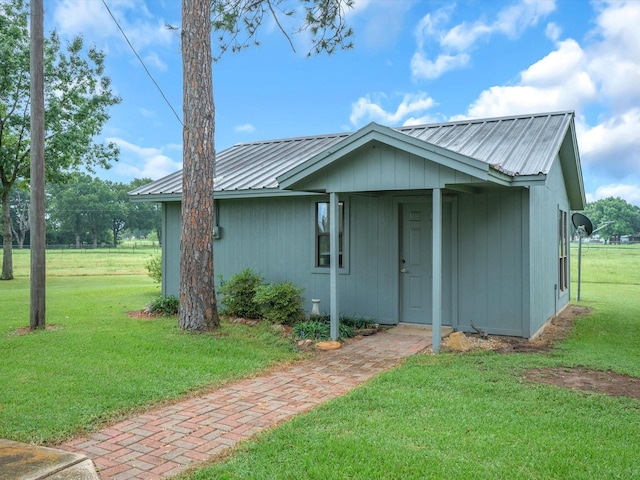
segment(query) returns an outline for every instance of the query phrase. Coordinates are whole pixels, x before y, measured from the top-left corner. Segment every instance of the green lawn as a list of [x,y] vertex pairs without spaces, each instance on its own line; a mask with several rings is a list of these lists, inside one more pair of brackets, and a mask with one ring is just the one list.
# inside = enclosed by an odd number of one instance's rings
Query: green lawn
[[[582,365],[593,369],[614,371],[640,377],[640,246],[614,247],[591,245],[583,250],[582,304],[595,308],[592,314],[579,320],[572,336],[551,354],[500,354],[490,353],[419,355],[346,395],[244,443],[228,458],[183,477],[192,480],[220,478],[281,479],[309,478],[390,479],[454,478],[459,479],[616,479],[640,478],[640,401],[574,391],[525,381],[524,374],[531,368]],[[258,329],[226,324],[216,335],[193,335],[178,331],[175,319],[133,320],[125,312],[141,308],[160,291],[144,273],[144,260],[131,253],[140,271],[127,276],[123,258],[111,265],[96,252],[91,270],[101,275],[61,275],[48,278],[47,320],[59,328],[20,336],[15,331],[28,323],[28,277],[0,283],[0,437],[43,443],[57,442],[162,401],[259,371],[267,366],[296,358],[289,344],[268,328]],[[65,256],[61,265],[49,254],[52,273],[83,261]],[[573,247],[572,268],[574,281],[577,262]]]
[[[593,314],[578,320],[574,333],[558,350],[546,355],[519,354],[503,355],[492,353],[421,355],[409,359],[403,366],[383,374],[350,394],[324,405],[242,445],[226,460],[181,477],[192,480],[217,479],[324,479],[328,478],[371,479],[640,479],[640,402],[634,399],[573,391],[526,381],[523,376],[530,368],[583,365],[593,369],[614,371],[640,377],[640,246],[617,248],[590,245],[583,253],[582,304],[594,307]],[[572,267],[578,267],[575,254]]]
[[[46,251],[46,269],[47,277],[62,276],[94,276],[123,274],[128,275],[144,275],[148,273],[145,264],[149,259],[161,255],[160,249],[150,245],[133,243],[116,248],[106,249],[51,249]],[[30,273],[30,250],[13,249],[13,269],[15,278],[28,277]],[[0,261],[3,255],[0,251]]]
[[[47,278],[47,325],[55,325],[57,329],[21,334],[17,330],[29,324],[29,278],[22,276],[0,283],[0,437],[38,443],[54,443],[92,429],[154,404],[178,398],[192,391],[218,385],[235,378],[254,374],[277,362],[289,361],[297,357],[288,341],[280,337],[270,328],[250,328],[240,325],[223,324],[223,328],[211,335],[186,334],[178,329],[176,318],[141,320],[129,318],[127,312],[141,309],[159,294],[159,288],[146,274],[126,275],[126,271],[146,271],[143,266],[147,253],[66,252],[58,255],[47,253],[49,271],[63,272],[75,265],[82,264],[77,273],[82,276],[56,275]],[[16,267],[29,257],[21,251],[16,257]],[[125,255],[132,257],[127,264],[122,261]]]

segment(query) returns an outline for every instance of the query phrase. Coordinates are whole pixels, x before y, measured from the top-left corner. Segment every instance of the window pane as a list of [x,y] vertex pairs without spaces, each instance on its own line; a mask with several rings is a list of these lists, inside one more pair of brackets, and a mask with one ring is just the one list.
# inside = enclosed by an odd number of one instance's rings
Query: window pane
[[326,267],[330,266],[330,239],[329,235],[318,235],[318,245],[317,266],[322,267]]
[[[328,202],[318,202],[316,205],[316,217],[315,221],[316,229],[316,258],[315,262],[317,267],[330,267],[330,213],[329,209],[330,205]],[[343,268],[343,243],[344,221],[344,203],[340,201],[338,205],[339,213],[339,267]]]
[[330,229],[329,216],[329,203],[317,203],[317,212],[316,216],[317,232],[320,233],[329,233]]

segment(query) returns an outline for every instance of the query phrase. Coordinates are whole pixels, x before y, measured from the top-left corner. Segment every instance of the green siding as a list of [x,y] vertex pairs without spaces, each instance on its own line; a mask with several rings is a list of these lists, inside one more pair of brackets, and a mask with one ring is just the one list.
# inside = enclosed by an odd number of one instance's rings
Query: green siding
[[[568,201],[560,166],[556,161],[544,186],[525,188],[494,187],[478,189],[478,193],[447,194],[443,198],[443,271],[447,275],[442,286],[443,298],[443,323],[469,332],[471,322],[493,334],[529,337],[569,301],[569,292],[558,293],[554,287],[558,283],[557,214],[559,206],[568,211]],[[398,322],[400,305],[399,286],[399,207],[412,190],[402,190],[392,193],[400,177],[422,192],[431,180],[438,184],[455,181],[446,168],[424,163],[422,159],[391,149],[384,154],[386,161],[376,161],[376,154],[359,160],[362,151],[355,152],[353,160],[360,168],[349,168],[350,161],[343,166],[350,172],[340,179],[337,171],[322,178],[338,190],[389,188],[381,195],[340,193],[340,199],[346,204],[345,265],[338,278],[339,306],[340,313],[369,317],[390,325]],[[217,199],[222,238],[214,242],[214,255],[216,283],[248,267],[263,275],[268,282],[290,281],[304,288],[305,308],[310,311],[312,298],[321,298],[321,310],[329,312],[329,272],[314,267],[314,207],[316,201],[329,201],[326,195],[228,199]],[[165,203],[163,295],[178,294],[180,227],[180,202]],[[424,201],[430,203],[430,195],[422,195]],[[396,159],[387,161],[390,154]]]
[[523,228],[521,215],[523,196],[523,189],[490,189],[477,195],[461,194],[458,198],[458,306],[459,328],[466,331],[471,331],[471,323],[492,333],[506,335],[523,335],[523,314],[522,307],[526,282],[523,273],[523,265],[521,260],[523,253]]
[[179,293],[180,250],[181,232],[181,224],[180,220],[181,210],[181,202],[168,202],[163,204],[163,263],[162,294],[165,296],[173,295],[177,297]]
[[530,188],[530,219],[531,241],[530,269],[531,273],[530,298],[531,318],[530,331],[525,332],[525,336],[530,336],[536,333],[555,313],[563,308],[569,301],[569,288],[563,292],[555,289],[559,282],[558,227],[558,210],[561,209],[569,213],[569,202],[560,165],[559,158],[556,158],[545,186],[535,187]]
[[465,174],[404,151],[378,142],[373,142],[362,147],[312,176],[299,187],[301,190],[349,192],[417,190],[440,188],[452,183],[471,183],[477,180],[469,175]]

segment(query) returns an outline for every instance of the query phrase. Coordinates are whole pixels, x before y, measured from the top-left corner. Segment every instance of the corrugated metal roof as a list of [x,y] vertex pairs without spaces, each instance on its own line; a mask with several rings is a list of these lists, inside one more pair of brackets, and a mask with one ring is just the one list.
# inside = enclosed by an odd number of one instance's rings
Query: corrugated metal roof
[[[550,113],[485,119],[474,119],[452,122],[395,128],[396,131],[483,162],[487,163],[497,170],[512,176],[547,174],[573,118],[573,112]],[[294,138],[238,144],[217,154],[215,187],[216,191],[267,189],[279,187],[276,178],[333,146],[351,135],[350,133]],[[179,194],[182,190],[182,172],[179,171],[130,192],[133,196],[144,195]]]

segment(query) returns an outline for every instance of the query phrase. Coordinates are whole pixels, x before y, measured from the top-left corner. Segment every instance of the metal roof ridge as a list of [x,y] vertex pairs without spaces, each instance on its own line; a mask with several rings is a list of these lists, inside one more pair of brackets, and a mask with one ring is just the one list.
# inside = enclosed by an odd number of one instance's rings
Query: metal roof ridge
[[563,111],[543,112],[529,114],[509,115],[498,117],[470,118],[459,120],[426,124],[395,127],[390,127],[395,130],[428,128],[435,127],[458,125],[470,123],[484,123],[490,121],[517,120],[519,119],[541,117],[546,116],[552,116],[572,114],[575,112],[571,110],[561,110]]
[[249,142],[243,142],[235,144],[222,151],[229,150],[236,147],[241,147],[253,145],[263,145],[270,144],[291,142],[298,141],[308,141],[336,137],[347,137],[356,132],[341,132],[343,133],[319,134],[307,136],[291,137],[280,138],[276,139],[262,140]]

